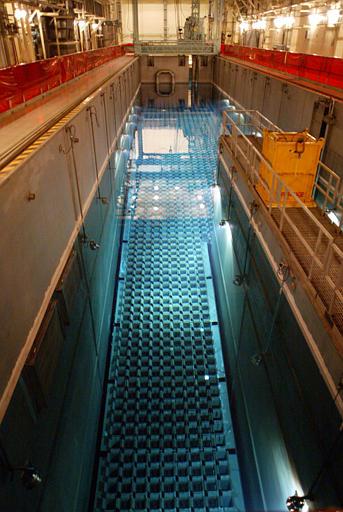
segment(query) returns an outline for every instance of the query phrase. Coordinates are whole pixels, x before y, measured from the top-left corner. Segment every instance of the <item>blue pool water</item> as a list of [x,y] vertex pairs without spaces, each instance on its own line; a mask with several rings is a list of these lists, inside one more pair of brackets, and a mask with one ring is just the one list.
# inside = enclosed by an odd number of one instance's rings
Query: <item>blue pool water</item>
[[217,142],[220,124],[219,112],[207,105],[190,109],[142,109],[136,136],[134,163],[130,173],[130,185],[124,230],[112,346],[106,393],[106,402],[99,459],[95,507],[96,511],[117,510],[234,511],[244,508],[227,392],[212,278],[207,245],[214,231],[212,193],[217,160]]

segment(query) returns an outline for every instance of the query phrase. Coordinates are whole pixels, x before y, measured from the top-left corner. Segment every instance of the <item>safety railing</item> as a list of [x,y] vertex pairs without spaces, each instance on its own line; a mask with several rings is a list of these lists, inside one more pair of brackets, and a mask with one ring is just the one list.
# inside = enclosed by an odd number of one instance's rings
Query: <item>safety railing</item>
[[256,64],[274,70],[283,72],[328,86],[343,89],[343,59],[333,57],[329,57],[276,50],[272,50],[236,45],[221,45],[221,55],[238,59],[245,61],[251,64]]
[[212,41],[188,40],[175,40],[163,41],[160,40],[156,41],[140,41],[135,43],[134,46],[135,53],[141,55],[157,54],[196,55],[205,55],[217,54],[219,51],[219,44]]
[[342,228],[343,214],[342,179],[338,175],[322,162],[320,161],[318,165],[318,169],[316,179],[314,185],[314,197],[317,198],[317,194],[321,194],[317,202],[318,206],[326,213],[333,211],[337,212],[337,217],[339,220],[338,228]]
[[[316,201],[318,206],[324,213],[328,213],[332,211],[336,212],[341,220],[339,227],[343,225],[343,203],[342,190],[343,186],[341,177],[338,175],[325,164],[319,160],[316,177],[313,189],[313,197]],[[257,147],[262,146],[263,130],[266,129],[268,130],[282,132],[280,128],[269,120],[259,112],[254,110],[239,110],[233,107],[225,114],[230,117],[241,132],[245,135],[254,137],[254,143]]]
[[81,52],[20,65],[0,69],[0,113],[7,111],[38,96],[95,68],[111,60],[121,56],[125,53],[124,48],[120,46],[112,46],[96,50]]
[[240,110],[233,106],[231,106],[229,110],[224,114],[231,116],[230,117],[234,122],[237,127],[246,135],[251,135],[257,137],[263,137],[263,130],[266,129],[273,131],[277,131],[281,132],[280,128],[274,124],[263,115],[259,112],[255,110]]
[[[223,112],[223,127],[222,132],[233,156],[245,173],[249,181],[255,188],[261,188],[264,192],[263,196],[268,198],[267,209],[279,231],[287,241],[294,255],[319,296],[328,314],[334,319],[343,300],[343,252],[335,242],[335,238],[295,193],[281,178],[263,155],[256,140],[262,127],[262,117],[257,111],[231,111]],[[343,204],[342,197],[338,197],[339,177],[323,164],[319,165],[326,172],[326,178],[322,175],[317,181],[316,188],[320,187],[324,192],[326,205],[335,198],[336,203]],[[295,217],[290,213],[295,209],[287,207],[287,201],[291,198],[296,207],[297,212],[301,212],[301,224],[299,224],[299,214]],[[259,171],[263,163],[263,177]],[[220,160],[225,164],[222,155]],[[254,120],[258,121],[257,128]]]

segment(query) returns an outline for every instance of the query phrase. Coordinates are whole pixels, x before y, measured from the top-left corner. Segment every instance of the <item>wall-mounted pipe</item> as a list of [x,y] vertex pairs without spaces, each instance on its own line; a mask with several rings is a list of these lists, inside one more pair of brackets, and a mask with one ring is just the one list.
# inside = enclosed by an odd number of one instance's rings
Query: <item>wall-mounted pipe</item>
[[116,165],[116,169],[117,169],[124,165],[125,166],[126,166],[129,158],[129,151],[125,149],[126,150],[120,150],[116,152],[115,161]]
[[133,136],[135,131],[137,127],[135,123],[130,122],[126,124],[124,132],[126,134]]
[[128,122],[132,123],[137,124],[138,120],[138,115],[133,113],[131,114],[130,114],[128,118]]
[[133,136],[131,135],[125,134],[121,137],[120,142],[120,149],[123,150],[127,150],[129,151],[132,145],[133,140]]

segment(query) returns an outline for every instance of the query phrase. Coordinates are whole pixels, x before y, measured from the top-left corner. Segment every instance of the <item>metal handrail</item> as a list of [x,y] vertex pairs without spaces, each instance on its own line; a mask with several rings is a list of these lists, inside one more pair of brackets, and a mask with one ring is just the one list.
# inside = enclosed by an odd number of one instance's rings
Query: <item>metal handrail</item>
[[283,131],[257,110],[250,110],[238,109],[234,108],[229,110],[230,114],[241,114],[244,120],[249,116],[251,121],[251,122],[247,124],[252,124],[252,122],[255,122],[254,126],[258,126],[272,131],[277,131],[283,134]]
[[140,55],[157,54],[168,54],[189,55],[187,54],[196,55],[209,55],[216,54],[219,46],[219,42],[215,40],[206,41],[196,40],[170,40],[166,41],[162,40],[148,40],[150,41],[140,40],[134,44],[135,53]]
[[[317,191],[321,193],[324,199],[322,203],[318,203],[318,207],[325,213],[329,209],[331,210],[336,209],[342,213],[341,225],[343,222],[343,185],[341,177],[320,160],[319,160],[316,178],[313,191],[313,198]],[[252,135],[255,135],[254,130],[259,130],[262,136],[263,129],[267,129],[273,131],[277,131],[283,134],[283,131],[259,112],[255,110],[234,109],[224,113],[230,117],[237,127],[244,127],[246,129],[251,127]],[[238,124],[234,119],[232,119],[236,115],[240,115]]]
[[[314,185],[313,195],[317,190],[323,197],[323,203],[317,205],[325,212],[328,210],[338,210],[343,214],[342,180],[339,175],[338,175],[324,163],[320,161],[318,165],[318,169],[316,179]],[[341,219],[339,227],[343,224]]]
[[[250,182],[254,187],[257,185],[262,186],[269,198],[268,210],[280,232],[284,236],[286,223],[298,242],[297,246],[302,248],[303,262],[295,255],[306,275],[316,290],[330,316],[332,315],[337,300],[343,301],[342,289],[343,283],[343,251],[335,244],[335,238],[314,215],[295,193],[282,179],[244,131],[248,125],[253,127],[251,112],[260,123],[263,117],[257,111],[235,111],[223,111],[223,126],[222,133],[229,136],[227,141],[233,155],[240,163]],[[339,193],[341,184],[338,176],[324,164],[320,162],[320,168],[326,171],[328,178],[318,175],[314,189],[323,190],[325,198],[325,209],[328,202],[338,204],[343,208],[343,202],[342,197]],[[316,240],[314,244],[308,242],[303,235],[288,213],[286,205],[288,196],[293,199],[297,208],[304,213],[308,224],[316,236]],[[320,271],[327,285],[325,294],[319,289],[313,276],[316,266]],[[237,125],[231,114],[239,112],[245,115],[249,122]],[[261,163],[268,178],[264,179],[260,173]],[[275,215],[275,211],[279,211],[279,218]],[[326,181],[327,189],[323,188]]]

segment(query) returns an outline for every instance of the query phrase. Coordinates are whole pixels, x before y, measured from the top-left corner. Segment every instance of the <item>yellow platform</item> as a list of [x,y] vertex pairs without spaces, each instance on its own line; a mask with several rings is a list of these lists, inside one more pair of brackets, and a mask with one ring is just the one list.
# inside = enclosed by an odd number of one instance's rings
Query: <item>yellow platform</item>
[[[262,154],[268,160],[275,172],[279,175],[281,179],[299,198],[307,206],[314,206],[314,202],[312,196],[313,187],[317,171],[318,162],[324,142],[324,138],[316,139],[306,131],[300,132],[277,132],[264,130],[263,137]],[[261,161],[260,168],[260,175],[270,189],[272,186],[272,175],[265,164]],[[261,184],[257,184],[256,188],[259,194],[267,206],[270,206],[270,197],[268,193]],[[280,199],[283,205],[286,194],[284,190],[278,190],[277,195],[271,202],[271,206],[278,206]],[[291,195],[287,194],[286,203],[286,207],[295,207],[299,205]]]

